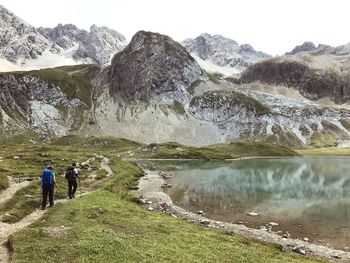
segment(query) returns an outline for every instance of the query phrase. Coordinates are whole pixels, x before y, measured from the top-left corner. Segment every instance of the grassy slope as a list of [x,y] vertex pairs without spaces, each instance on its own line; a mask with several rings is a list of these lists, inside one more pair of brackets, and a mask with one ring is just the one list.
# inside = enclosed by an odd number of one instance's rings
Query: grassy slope
[[337,156],[346,156],[350,155],[350,147],[346,147],[348,148],[318,148],[300,149],[294,151],[298,152],[300,155],[309,156],[330,156],[328,155]]
[[273,144],[256,142],[258,143],[246,142],[233,142],[228,144],[218,144],[200,148],[190,147],[186,147],[177,143],[152,144],[134,149],[133,154],[134,157],[148,158],[161,159],[161,158],[168,159],[178,158],[191,159],[229,159],[250,156],[296,156],[299,154],[286,147]]
[[[297,154],[289,149],[275,145],[259,143],[255,144],[247,142],[233,143],[226,145],[214,145],[210,147],[204,148],[185,147],[176,143],[168,143],[157,145],[143,145],[123,139],[90,137],[86,138],[75,136],[68,136],[58,139],[50,145],[39,145],[31,146],[24,144],[8,146],[4,146],[0,151],[0,155],[4,158],[4,162],[0,163],[0,191],[6,188],[8,183],[7,176],[12,176],[16,178],[28,177],[32,179],[31,185],[17,192],[13,198],[0,207],[0,213],[12,215],[3,217],[0,221],[7,222],[17,222],[30,213],[40,204],[40,186],[39,177],[44,166],[44,161],[48,159],[53,160],[57,166],[57,179],[59,187],[55,190],[57,198],[63,198],[66,194],[66,183],[63,176],[65,167],[67,167],[72,160],[80,162],[84,161],[96,154],[101,154],[113,156],[143,158],[171,158],[208,159],[215,159],[236,158],[242,156],[251,156],[266,155],[270,156],[281,155],[288,155],[292,156]],[[93,168],[96,169],[98,179],[104,179],[104,174],[98,168],[98,164]],[[82,176],[88,176],[87,172],[82,169]],[[89,186],[82,184],[83,188]],[[16,155],[20,159],[14,159]]]
[[[12,216],[2,218],[2,221],[11,222],[16,222],[20,220],[25,216],[31,213],[35,208],[39,207],[40,199],[40,186],[39,177],[44,166],[44,161],[48,159],[53,160],[56,164],[58,168],[56,172],[58,174],[57,179],[59,187],[56,190],[57,199],[66,196],[66,183],[63,176],[64,170],[70,163],[73,159],[80,162],[84,161],[95,154],[89,149],[81,149],[78,151],[71,151],[71,148],[64,146],[48,146],[44,145],[40,146],[17,145],[15,146],[5,147],[0,150],[0,153],[4,161],[0,163],[1,178],[8,176],[12,176],[19,179],[23,178],[30,178],[33,180],[30,185],[17,192],[13,198],[0,207],[0,213],[8,213]],[[83,170],[82,174],[83,178],[86,174]],[[19,159],[14,159],[15,155],[19,157]]]
[[[314,260],[296,255],[281,253],[278,246],[267,244],[241,237],[214,231],[159,212],[149,212],[135,203],[127,190],[134,187],[141,172],[138,168],[125,161],[115,160],[113,168],[118,175],[110,181],[105,183],[104,187],[96,192],[77,200],[53,208],[45,215],[45,219],[14,235],[11,239],[14,249],[13,262],[316,262]],[[64,229],[56,234],[50,234],[49,228]]]
[[[0,166],[4,175],[15,175],[15,177],[38,177],[45,159],[51,159],[57,163],[60,174],[69,163],[69,160],[83,161],[95,154],[102,154],[112,159],[110,164],[117,175],[108,181],[97,191],[79,199],[63,204],[58,204],[47,213],[44,218],[31,226],[13,235],[11,241],[14,249],[12,262],[312,262],[316,261],[301,256],[281,253],[278,246],[259,242],[254,240],[219,232],[158,212],[150,212],[135,203],[135,198],[130,194],[129,189],[135,189],[141,170],[129,162],[120,160],[117,156],[123,157],[132,155],[145,158],[154,155],[161,157],[175,157],[179,151],[192,158],[200,157],[207,158],[234,156],[255,153],[264,146],[267,152],[278,149],[278,153],[296,153],[276,146],[259,145],[253,150],[249,143],[211,146],[210,148],[190,148],[171,143],[160,145],[141,145],[130,141],[108,138],[93,138],[83,139],[74,135],[56,140],[52,145],[17,145],[1,147],[0,153],[5,160]],[[34,181],[32,185],[21,191],[11,200],[0,208],[0,214],[9,213],[15,215],[4,221],[16,222],[39,206],[40,196],[38,182]],[[63,197],[66,189],[64,179],[60,177],[59,197]],[[83,176],[87,176],[87,171],[83,172]],[[17,155],[21,159],[13,159]]]

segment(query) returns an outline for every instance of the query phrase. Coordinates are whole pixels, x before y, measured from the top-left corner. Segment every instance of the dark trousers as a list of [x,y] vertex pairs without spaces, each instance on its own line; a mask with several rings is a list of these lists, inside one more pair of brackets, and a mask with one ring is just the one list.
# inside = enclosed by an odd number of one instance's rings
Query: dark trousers
[[49,199],[50,207],[54,205],[54,186],[52,185],[43,185],[42,188],[42,208],[45,208],[47,203],[47,198],[49,195]]
[[73,198],[75,194],[77,187],[77,181],[75,180],[71,180],[73,181],[68,181],[68,194],[69,198]]

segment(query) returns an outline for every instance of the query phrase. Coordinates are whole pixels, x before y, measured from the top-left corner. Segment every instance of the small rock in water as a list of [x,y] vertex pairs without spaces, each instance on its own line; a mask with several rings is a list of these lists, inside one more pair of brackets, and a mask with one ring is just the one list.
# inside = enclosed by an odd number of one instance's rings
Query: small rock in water
[[253,216],[258,216],[259,214],[255,212],[251,212],[246,215]]
[[154,208],[150,207],[147,209],[150,211],[154,211]]
[[309,238],[305,237],[304,236],[303,241],[308,242],[309,242]]
[[20,159],[20,157],[18,156],[14,156],[14,159]]
[[272,226],[278,226],[279,224],[275,222],[269,222],[269,225]]
[[238,221],[238,224],[243,224],[243,222],[242,221]]
[[204,211],[200,210],[196,212],[198,213],[196,214],[201,214],[199,215],[204,214]]
[[145,203],[149,204],[152,204],[152,201],[148,201]]

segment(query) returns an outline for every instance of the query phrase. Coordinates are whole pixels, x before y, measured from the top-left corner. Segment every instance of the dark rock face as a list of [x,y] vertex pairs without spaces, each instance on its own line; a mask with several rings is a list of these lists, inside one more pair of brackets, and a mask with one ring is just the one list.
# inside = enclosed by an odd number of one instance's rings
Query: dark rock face
[[294,55],[301,52],[307,51],[311,51],[316,49],[316,45],[315,47],[314,43],[310,42],[306,41],[308,42],[305,42],[301,45],[297,46],[291,51],[286,53],[286,55]]
[[337,103],[343,103],[350,100],[350,81],[348,76],[330,69],[326,70],[320,70],[312,69],[306,65],[296,61],[288,60],[277,61],[277,60],[272,59],[270,60],[255,64],[249,67],[242,75],[241,82],[246,83],[250,83],[256,81],[260,81],[268,84],[277,85],[284,85],[284,86],[297,88],[303,96],[309,99],[316,100],[327,96]]
[[300,45],[296,46],[292,51],[286,53],[285,55],[293,55],[297,54],[301,52],[305,52],[312,51],[319,52],[331,49],[331,46],[323,44],[320,44],[316,47],[314,43],[307,41]]
[[157,98],[160,100],[173,100],[184,101],[188,95],[186,88],[197,80],[207,80],[207,75],[181,45],[167,36],[149,32],[139,31],[132,39],[129,45],[122,51],[114,56],[112,63],[99,77],[99,81],[98,86],[104,83],[109,86],[111,95],[115,97],[121,96],[128,101],[141,101],[148,102],[153,98]]

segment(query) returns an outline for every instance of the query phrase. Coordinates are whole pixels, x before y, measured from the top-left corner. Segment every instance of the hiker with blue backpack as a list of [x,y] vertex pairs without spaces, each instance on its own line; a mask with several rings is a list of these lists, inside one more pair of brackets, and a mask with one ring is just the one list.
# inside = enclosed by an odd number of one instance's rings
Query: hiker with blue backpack
[[45,169],[43,172],[41,179],[42,195],[42,205],[40,209],[45,210],[47,202],[47,197],[49,197],[49,203],[51,208],[54,204],[54,187],[56,186],[55,173],[53,172],[54,168],[54,166],[51,162]]

